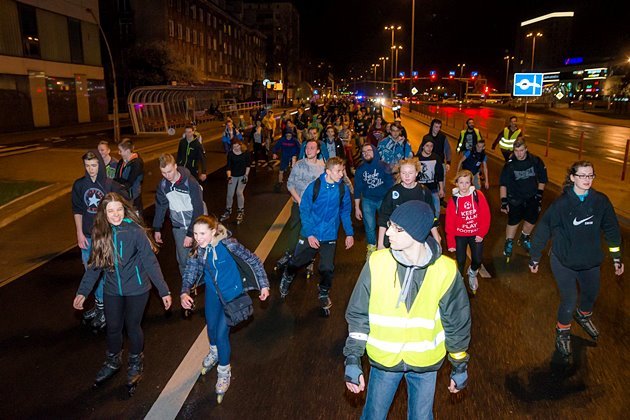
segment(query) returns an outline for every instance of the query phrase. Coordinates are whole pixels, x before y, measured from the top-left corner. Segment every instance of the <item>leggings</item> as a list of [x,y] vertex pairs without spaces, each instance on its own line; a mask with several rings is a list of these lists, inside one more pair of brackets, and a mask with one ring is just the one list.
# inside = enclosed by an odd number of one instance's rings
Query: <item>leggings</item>
[[470,246],[471,252],[471,269],[475,271],[478,270],[482,262],[483,242],[475,242],[475,236],[456,236],[456,259],[459,271],[462,276],[465,276],[465,265],[467,257],[466,252],[467,246]]
[[147,304],[149,296],[149,291],[141,295],[133,296],[120,296],[104,294],[104,307],[105,315],[107,320],[106,327],[107,332],[106,336],[107,348],[109,353],[117,354],[122,350],[123,340],[123,327],[125,328],[129,339],[129,354],[138,354],[143,351],[144,341],[144,337],[141,325],[143,314]]
[[579,284],[580,292],[580,301],[578,309],[584,312],[591,312],[595,301],[598,295],[600,286],[600,267],[598,266],[587,270],[575,271],[563,265],[552,252],[550,260],[551,268],[558,286],[561,300],[558,312],[558,322],[567,325],[571,323],[572,315],[577,303],[577,294],[576,279]]
[[205,313],[209,343],[216,346],[218,351],[219,365],[224,366],[228,365],[230,362],[231,348],[229,340],[229,335],[230,329],[227,325],[222,305],[220,300],[212,283],[210,283],[209,288],[207,283],[205,294]]
[[236,192],[238,209],[244,209],[244,190],[247,185],[240,181],[243,179],[243,176],[233,176],[231,183],[229,183],[227,187],[226,209],[231,209],[232,207],[235,192]]

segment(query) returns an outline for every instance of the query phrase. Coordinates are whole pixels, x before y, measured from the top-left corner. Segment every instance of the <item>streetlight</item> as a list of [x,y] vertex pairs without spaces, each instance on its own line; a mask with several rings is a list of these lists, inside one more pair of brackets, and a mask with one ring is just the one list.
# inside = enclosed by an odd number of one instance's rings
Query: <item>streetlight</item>
[[106,36],[101,26],[99,21],[95,15],[91,8],[86,8],[85,11],[90,14],[93,18],[99,29],[104,41],[105,45],[107,49],[110,61],[112,74],[113,84],[113,91],[114,95],[113,102],[114,124],[114,139],[115,143],[120,143],[120,125],[118,105],[118,101],[117,82],[115,68],[113,58],[109,44]]
[[[413,74],[414,66],[414,48],[415,26],[415,0],[412,0],[412,19],[411,40],[410,61],[410,71],[409,75],[411,76]],[[409,103],[410,109],[411,111],[411,100]]]
[[394,68],[393,64],[394,58],[393,53],[394,55],[395,35],[395,31],[397,30],[401,30],[403,26],[399,25],[397,26],[391,25],[389,26],[385,26],[385,30],[387,30],[391,31],[391,60],[392,58],[391,67],[391,74],[390,78],[393,79],[394,75]]
[[508,54],[504,58],[505,61],[506,59],[506,75],[505,90],[508,94],[509,92],[509,70],[510,60],[514,60],[515,57]]
[[532,38],[532,52],[531,63],[531,67],[530,71],[532,71],[533,73],[534,68],[535,48],[536,42],[536,38],[544,36],[543,35],[540,31],[535,34],[532,32],[526,35],[527,38]]
[[278,65],[280,68],[280,80],[279,80],[282,84],[283,76],[283,71],[282,64],[280,63],[278,63]]
[[401,46],[392,46],[391,48],[393,52],[395,49],[395,74],[398,75],[398,54],[399,50],[401,50],[404,48]]
[[464,66],[465,68],[466,64],[464,63],[462,64],[457,64],[457,67],[460,68],[460,78],[463,77]]

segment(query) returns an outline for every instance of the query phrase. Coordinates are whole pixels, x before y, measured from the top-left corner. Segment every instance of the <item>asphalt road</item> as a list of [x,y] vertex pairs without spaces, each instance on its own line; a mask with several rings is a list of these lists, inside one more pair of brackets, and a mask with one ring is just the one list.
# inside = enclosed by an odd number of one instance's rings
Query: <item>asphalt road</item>
[[[602,333],[596,345],[577,327],[573,330],[574,360],[568,365],[559,364],[553,357],[554,323],[559,297],[546,259],[537,275],[529,274],[525,251],[517,248],[509,266],[502,255],[505,219],[498,211],[497,164],[492,160],[489,199],[494,219],[486,243],[484,263],[493,278],[481,279],[478,294],[471,299],[473,322],[469,388],[455,398],[446,391],[449,369],[445,366],[439,373],[434,410],[438,418],[621,418],[630,404],[626,393],[629,304],[626,285],[614,277],[610,258],[602,266],[602,287],[593,318]],[[144,320],[145,342],[145,376],[132,400],[126,396],[124,372],[96,391],[90,387],[104,356],[104,337],[83,329],[71,303],[83,271],[79,251],[75,248],[0,289],[4,315],[0,320],[1,418],[141,418],[147,413],[203,328],[203,298],[198,298],[198,312],[190,319],[182,319],[177,298],[172,311],[165,313],[153,292]],[[348,329],[342,314],[364,260],[365,245],[362,227],[355,221],[357,244],[350,250],[337,249],[332,315],[327,320],[318,316],[316,279],[297,278],[285,303],[280,302],[277,291],[278,281],[271,273],[272,295],[267,303],[255,302],[254,320],[232,332],[232,386],[219,407],[214,393],[215,371],[198,379],[179,411],[178,418],[259,419],[342,419],[359,418],[365,395],[349,395],[343,383],[343,357],[341,352]],[[288,198],[286,193],[272,193],[276,176],[261,170],[251,178],[246,190],[246,222],[238,227],[230,225],[236,237],[250,249],[256,249]],[[171,291],[177,297],[181,285],[170,234],[158,257]],[[212,173],[205,189],[205,199],[211,211],[219,213],[224,206],[225,182],[223,170]],[[403,384],[393,402],[390,419],[406,419],[406,392]],[[284,231],[272,249],[265,264],[269,274],[287,244]],[[410,121],[405,123],[411,137],[426,132],[426,126]],[[549,205],[554,193],[546,193],[544,207]],[[54,240],[42,232],[42,240]],[[364,360],[364,372],[370,372]]]

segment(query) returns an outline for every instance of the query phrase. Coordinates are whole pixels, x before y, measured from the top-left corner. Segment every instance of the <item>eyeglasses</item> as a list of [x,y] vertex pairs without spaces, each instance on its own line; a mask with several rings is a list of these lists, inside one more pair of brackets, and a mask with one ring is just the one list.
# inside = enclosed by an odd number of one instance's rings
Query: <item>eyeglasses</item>
[[574,174],[574,176],[582,180],[587,179],[592,180],[597,176],[594,174]]
[[373,150],[370,148],[371,149],[363,150],[362,153],[365,154],[373,154]]
[[390,221],[387,221],[387,227],[389,228],[391,227],[395,229],[397,233],[398,232],[401,233],[401,232],[405,232],[405,230],[399,226],[395,224]]

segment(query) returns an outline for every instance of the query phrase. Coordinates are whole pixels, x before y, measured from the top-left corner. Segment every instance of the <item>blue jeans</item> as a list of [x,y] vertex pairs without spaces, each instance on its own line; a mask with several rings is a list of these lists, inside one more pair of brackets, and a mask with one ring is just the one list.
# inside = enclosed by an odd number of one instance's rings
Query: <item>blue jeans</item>
[[393,399],[403,375],[407,383],[408,395],[408,410],[407,419],[412,420],[418,420],[433,419],[433,405],[437,375],[437,371],[422,373],[410,372],[395,372],[385,371],[372,366],[370,372],[366,401],[361,418],[361,420],[386,420]]
[[213,345],[217,346],[219,365],[224,366],[230,364],[231,348],[229,337],[230,329],[227,325],[225,315],[223,310],[223,306],[218,296],[214,285],[210,279],[210,285],[206,280],[205,301],[205,313],[209,343]]
[[[91,237],[86,237],[88,244],[88,249],[81,249],[81,256],[84,267],[87,271],[87,264],[89,260],[91,249],[92,242]],[[96,301],[103,303],[103,299],[104,277],[105,276],[101,275],[97,285],[97,287],[94,293]]]
[[440,216],[441,209],[440,204],[440,200],[439,193],[437,192],[432,192],[433,201],[434,209],[436,213],[436,217],[439,218]]
[[377,241],[376,232],[377,227],[376,222],[376,213],[380,208],[383,200],[375,200],[368,198],[362,198],[362,205],[363,221],[365,229],[366,237],[366,242],[370,245],[376,245]]

